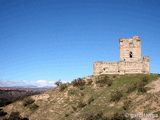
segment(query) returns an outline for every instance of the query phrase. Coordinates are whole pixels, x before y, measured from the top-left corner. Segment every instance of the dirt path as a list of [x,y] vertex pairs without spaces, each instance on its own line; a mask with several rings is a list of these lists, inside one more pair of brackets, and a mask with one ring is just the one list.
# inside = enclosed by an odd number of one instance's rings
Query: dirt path
[[150,88],[152,89],[146,92],[149,93],[155,93],[160,92],[160,78],[159,78],[155,81],[154,81],[147,85],[145,86]]

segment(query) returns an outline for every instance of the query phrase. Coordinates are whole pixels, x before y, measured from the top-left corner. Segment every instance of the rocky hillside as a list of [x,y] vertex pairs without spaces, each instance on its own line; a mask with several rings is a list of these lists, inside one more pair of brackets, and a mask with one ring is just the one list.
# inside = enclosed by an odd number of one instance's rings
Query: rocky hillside
[[[158,120],[160,115],[160,76],[155,74],[146,75],[138,74],[136,75],[107,75],[93,76],[89,76],[84,79],[79,78],[75,80],[69,84],[63,84],[42,94],[31,96],[20,101],[11,104],[1,108],[1,115],[0,119],[7,119],[12,117],[18,117],[22,119],[37,120],[95,120],[99,119],[100,120],[119,119],[128,120],[134,116],[130,114],[149,114],[149,115],[153,114],[151,117],[141,118],[143,120],[150,120],[154,116]],[[135,118],[136,119],[141,119],[140,118]]]

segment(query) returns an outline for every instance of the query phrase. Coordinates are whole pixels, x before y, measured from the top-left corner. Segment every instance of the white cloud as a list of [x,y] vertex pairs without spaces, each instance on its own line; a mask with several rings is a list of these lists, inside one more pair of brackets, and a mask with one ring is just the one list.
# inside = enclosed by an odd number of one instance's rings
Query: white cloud
[[15,86],[28,87],[55,87],[55,83],[54,85],[55,81],[49,81],[43,80],[39,80],[35,82],[25,81],[21,80],[23,81],[14,81],[4,80],[0,80],[0,87],[11,87]]

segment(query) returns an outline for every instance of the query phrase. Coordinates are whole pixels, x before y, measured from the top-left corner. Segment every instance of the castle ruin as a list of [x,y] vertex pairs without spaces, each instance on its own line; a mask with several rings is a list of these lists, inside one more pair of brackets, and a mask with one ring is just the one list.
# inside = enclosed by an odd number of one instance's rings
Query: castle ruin
[[148,74],[150,71],[150,65],[149,56],[144,56],[142,60],[141,49],[141,44],[140,37],[136,36],[132,37],[134,38],[129,38],[127,39],[123,38],[119,39],[120,57],[120,61],[118,62],[108,62],[98,61],[94,62],[94,75],[107,74],[135,74],[139,73]]

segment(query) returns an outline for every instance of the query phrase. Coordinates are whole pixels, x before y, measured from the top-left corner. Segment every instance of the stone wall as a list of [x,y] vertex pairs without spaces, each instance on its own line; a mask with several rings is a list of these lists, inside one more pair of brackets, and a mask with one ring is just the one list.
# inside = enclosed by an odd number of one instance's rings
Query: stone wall
[[125,38],[119,39],[120,49],[120,61],[118,62],[108,62],[98,61],[94,62],[94,75],[107,74],[131,74],[142,73],[146,74],[150,72],[150,67],[149,56],[144,56],[144,57],[142,60],[141,53],[141,47],[140,38],[137,36],[135,36],[135,37],[127,39],[126,40]]

